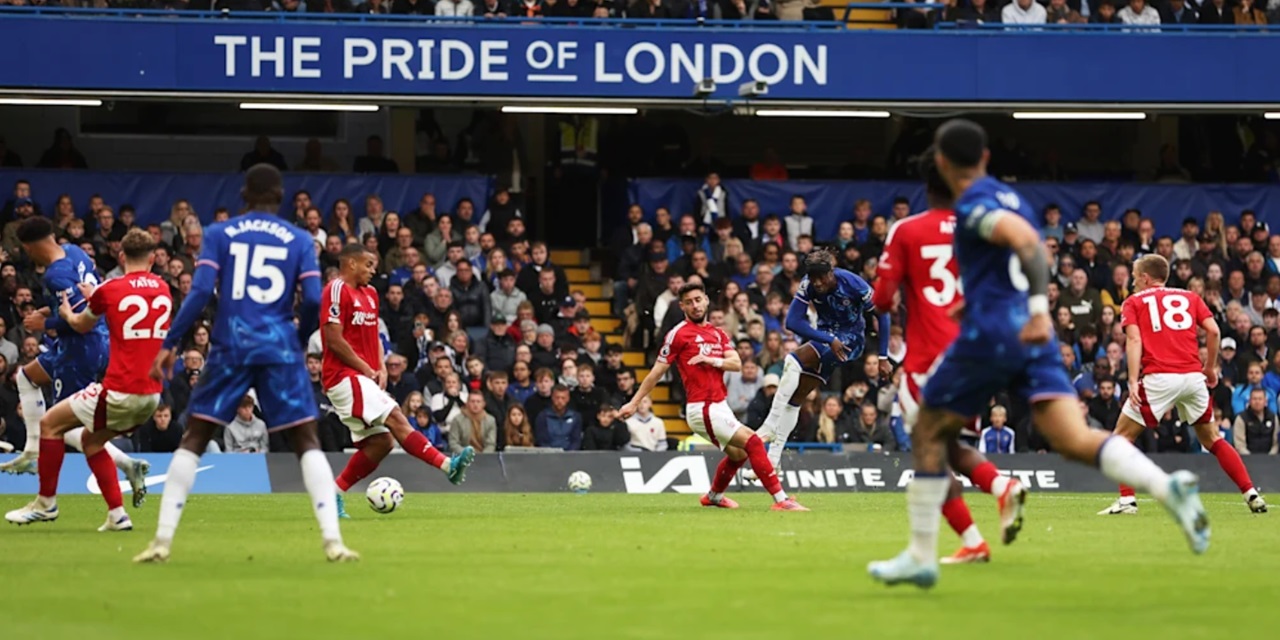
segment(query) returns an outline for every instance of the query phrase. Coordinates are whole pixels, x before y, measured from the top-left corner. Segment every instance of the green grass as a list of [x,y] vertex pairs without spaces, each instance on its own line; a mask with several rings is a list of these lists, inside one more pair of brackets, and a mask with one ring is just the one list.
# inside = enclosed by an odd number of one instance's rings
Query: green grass
[[[781,639],[786,638],[1212,638],[1216,639],[1275,638],[1280,579],[1280,514],[1252,516],[1237,496],[1206,496],[1214,527],[1213,547],[1204,557],[1193,557],[1163,509],[1146,500],[1138,517],[1096,517],[1113,496],[1032,495],[1026,528],[1015,546],[996,549],[992,564],[947,568],[933,591],[875,585],[865,575],[866,562],[897,554],[907,537],[903,494],[810,494],[801,497],[813,513],[770,513],[765,495],[744,492],[739,512],[703,510],[690,495],[409,495],[401,512],[381,517],[352,499],[354,519],[343,522],[347,543],[365,556],[359,565],[327,565],[304,496],[195,496],[187,509],[169,565],[136,567],[129,559],[146,546],[154,527],[159,495],[134,514],[137,531],[97,534],[103,507],[97,497],[65,497],[57,523],[0,529],[2,637],[27,639],[320,638],[362,639],[685,638]],[[998,537],[992,498],[975,494],[970,501],[988,540]],[[950,553],[959,543],[944,530],[940,551]],[[17,508],[23,499],[10,496],[4,508]]]

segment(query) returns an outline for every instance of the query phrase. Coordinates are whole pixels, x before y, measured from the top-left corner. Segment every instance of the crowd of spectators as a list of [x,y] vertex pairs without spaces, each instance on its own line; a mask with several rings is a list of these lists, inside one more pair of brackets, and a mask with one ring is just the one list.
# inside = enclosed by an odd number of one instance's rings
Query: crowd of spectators
[[[1276,453],[1276,397],[1280,387],[1280,238],[1252,211],[1241,211],[1235,224],[1227,224],[1221,211],[1184,220],[1179,238],[1157,235],[1155,222],[1134,208],[1107,222],[1100,202],[1089,202],[1077,223],[1066,223],[1056,204],[1043,209],[1045,245],[1053,264],[1049,295],[1056,319],[1063,360],[1080,396],[1081,409],[1094,427],[1112,429],[1129,392],[1120,307],[1131,291],[1130,264],[1139,256],[1158,252],[1173,265],[1170,285],[1201,293],[1222,328],[1221,384],[1213,390],[1215,417],[1225,436],[1243,453]],[[749,426],[758,427],[766,416],[785,356],[799,346],[786,329],[787,306],[799,285],[801,257],[818,243],[835,248],[840,266],[875,284],[877,262],[890,228],[911,212],[905,197],[895,201],[890,211],[874,212],[869,201],[854,202],[851,218],[840,222],[836,238],[815,238],[804,198],[793,197],[788,211],[763,213],[757,201],[745,200],[739,212],[726,212],[724,188],[712,173],[685,215],[675,217],[664,207],[648,213],[634,205],[609,249],[619,257],[615,273],[615,312],[628,319],[629,340],[653,354],[662,337],[683,318],[673,295],[687,281],[701,281],[714,303],[708,317],[732,338],[744,363],[743,372],[726,374],[730,405]],[[882,377],[873,358],[850,363],[804,403],[792,442],[838,443],[891,450],[910,447],[895,404],[902,374]],[[1002,393],[992,399],[979,444],[989,451],[1047,451],[1050,445],[1030,428],[1028,406]],[[1147,451],[1190,452],[1200,448],[1184,417],[1169,413],[1138,442]],[[897,364],[905,353],[901,327],[904,315],[898,308],[890,338],[890,360]]]
[[1263,25],[1280,20],[1280,3],[1253,0],[952,0],[939,0],[946,8],[899,11],[898,24],[908,28],[925,28],[939,22],[1023,25],[1058,24],[1114,24],[1156,28],[1160,25]]

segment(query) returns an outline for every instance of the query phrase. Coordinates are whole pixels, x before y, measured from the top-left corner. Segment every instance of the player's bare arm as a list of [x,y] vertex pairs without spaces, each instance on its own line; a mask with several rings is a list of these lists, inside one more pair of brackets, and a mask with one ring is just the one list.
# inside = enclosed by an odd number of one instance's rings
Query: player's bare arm
[[61,301],[59,308],[59,313],[76,332],[81,333],[85,333],[91,330],[95,326],[97,319],[88,309],[86,304],[86,309],[78,313],[73,310],[69,301],[70,296],[65,291],[60,295]]
[[[1141,362],[1143,351],[1141,331],[1137,325],[1130,325],[1125,327],[1126,344],[1125,344],[1128,374],[1128,379],[1139,385],[1141,380],[1140,374]],[[1135,407],[1140,407],[1141,401],[1137,391],[1130,393],[1129,401]]]
[[994,245],[1008,247],[1016,254],[1028,283],[1028,306],[1030,317],[1019,337],[1025,344],[1045,344],[1053,337],[1053,328],[1048,306],[1047,289],[1049,275],[1048,260],[1038,232],[1022,217],[1008,212],[996,211],[987,214],[980,223],[979,233]]
[[688,362],[689,365],[706,364],[718,369],[725,371],[736,372],[741,370],[742,365],[740,357],[736,351],[726,350],[723,358],[717,358],[706,356],[700,353],[691,358]]
[[331,353],[345,365],[376,381],[378,377],[378,372],[360,358],[343,336],[341,323],[327,322],[322,328],[325,342]]
[[636,391],[632,399],[619,409],[619,417],[624,420],[635,414],[638,409],[639,402],[644,398],[650,394],[653,389],[666,373],[669,368],[668,364],[660,362],[655,362],[652,368]]
[[1220,348],[1221,332],[1216,320],[1211,316],[1202,320],[1201,327],[1205,331],[1206,341],[1206,348],[1207,352],[1203,370],[1206,379],[1206,383],[1209,388],[1217,387],[1218,381],[1218,353]]

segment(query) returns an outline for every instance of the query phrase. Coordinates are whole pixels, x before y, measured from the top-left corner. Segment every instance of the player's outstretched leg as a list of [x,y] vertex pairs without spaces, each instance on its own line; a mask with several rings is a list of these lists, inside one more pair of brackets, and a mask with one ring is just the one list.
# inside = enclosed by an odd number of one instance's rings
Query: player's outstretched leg
[[134,563],[164,563],[170,558],[170,549],[196,476],[200,455],[207,447],[217,427],[214,423],[192,416],[189,421],[179,447],[172,456],[161,500],[156,536],[145,550],[133,558]]
[[302,474],[321,533],[326,558],[331,562],[348,562],[360,560],[359,554],[346,548],[341,536],[335,498],[336,490],[332,469],[320,448],[316,422],[312,420],[292,428],[289,433],[301,467]]
[[[40,485],[37,497],[23,508],[7,512],[4,517],[9,522],[20,525],[30,524],[36,522],[51,522],[57,519],[59,514],[56,502],[57,484],[65,452],[63,440],[59,437],[43,438],[38,440],[41,452],[38,457]],[[33,424],[31,431],[40,432]]]
[[1015,540],[1023,525],[1024,508],[1028,492],[1025,486],[1018,479],[1005,476],[1000,473],[999,469],[982,454],[972,447],[953,439],[948,448],[948,459],[953,469],[969,478],[982,490],[996,497],[1000,518],[1002,544],[1009,545]]
[[393,445],[393,440],[390,434],[382,433],[360,440],[356,445],[358,449],[335,480],[335,484],[337,488],[336,499],[336,506],[340,520],[350,518],[345,509],[344,495],[353,486],[361,480],[371,475],[390,452]]
[[1049,440],[1053,450],[1068,458],[1082,463],[1095,465],[1109,478],[1150,494],[1163,504],[1182,529],[1193,552],[1202,553],[1208,548],[1210,539],[1209,522],[1199,496],[1198,477],[1187,471],[1166,473],[1125,438],[1087,429],[1074,398],[1056,397],[1035,403],[1033,407],[1034,424]]
[[466,446],[457,454],[447,457],[432,445],[425,435],[412,428],[402,411],[397,407],[387,417],[386,424],[395,438],[401,445],[405,452],[445,473],[452,484],[458,485],[464,481],[467,468],[475,461],[475,448]]
[[[783,489],[780,481],[770,461],[763,441],[753,432],[744,426],[740,426],[734,431],[725,448],[727,453],[734,448],[740,449],[746,457],[764,488],[775,501],[770,509],[781,511],[809,511],[793,498],[789,497]],[[735,452],[733,456],[740,455]]]
[[50,383],[51,379],[37,360],[20,369],[16,375],[15,379],[24,421],[27,426],[26,443],[22,452],[14,458],[0,464],[0,472],[14,474],[37,474],[37,459],[41,444],[41,433],[38,427],[46,412],[46,408],[42,386]]
[[1195,425],[1197,436],[1202,446],[1215,456],[1220,466],[1241,492],[1247,505],[1253,513],[1267,513],[1267,503],[1254,485],[1241,457],[1234,447],[1223,438],[1214,423],[1210,421]]
[[[132,458],[117,447],[108,441],[103,445],[114,466],[122,472],[130,483],[132,495],[132,504],[136,509],[142,505],[148,492],[145,480],[150,471],[150,463],[145,460]],[[64,442],[80,451],[85,452],[84,436],[87,430],[83,427],[77,427],[65,433]]]
[[969,509],[962,496],[962,486],[959,480],[953,477],[947,498],[942,507],[943,516],[956,534],[962,539],[962,547],[952,555],[941,559],[941,564],[957,564],[986,562],[990,561],[990,549],[974,522]]
[[[1097,515],[1136,515],[1139,511],[1134,487],[1122,483],[1119,487],[1119,496],[1111,505],[1097,513]],[[1121,413],[1114,430],[1114,434],[1125,439],[1131,443],[1141,436],[1144,426],[1140,423]]]
[[709,493],[701,498],[700,503],[705,507],[713,507],[727,509],[736,509],[740,506],[733,500],[724,495],[727,488],[733,477],[741,468],[748,458],[745,451],[737,446],[726,447],[725,456],[718,464]]
[[908,512],[911,532],[907,549],[892,559],[873,562],[868,565],[868,571],[872,578],[888,585],[910,583],[922,588],[932,587],[938,580],[937,540],[941,508],[950,489],[953,477],[948,469],[947,456],[948,443],[958,434],[965,421],[960,415],[921,406],[918,421],[911,435],[915,472],[907,491]]
[[776,473],[780,472],[782,455],[789,437],[797,423],[801,402],[817,387],[820,380],[814,376],[804,373],[816,371],[820,363],[820,359],[811,345],[806,344],[784,358],[784,369],[768,415],[757,431],[758,436],[768,441],[768,457]]

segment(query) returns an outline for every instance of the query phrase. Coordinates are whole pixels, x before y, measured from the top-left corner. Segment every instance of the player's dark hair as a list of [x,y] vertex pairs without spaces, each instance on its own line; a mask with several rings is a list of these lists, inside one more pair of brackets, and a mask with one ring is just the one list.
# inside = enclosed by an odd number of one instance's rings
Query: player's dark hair
[[35,216],[23,220],[19,225],[17,231],[17,237],[20,243],[31,243],[41,241],[54,235],[54,227],[50,221],[42,216]]
[[246,171],[244,185],[241,191],[242,198],[250,210],[264,211],[271,213],[277,211],[283,200],[283,179],[280,171],[274,166],[263,162],[252,166]]
[[954,199],[950,188],[940,174],[936,163],[934,146],[930,146],[919,158],[918,167],[920,175],[925,181],[927,201],[932,208],[951,208]]
[[951,163],[959,168],[975,168],[981,163],[988,144],[986,132],[980,125],[965,119],[953,119],[944,123],[935,133],[935,143],[939,152]]
[[129,260],[141,260],[146,258],[152,254],[156,247],[156,244],[150,233],[140,228],[133,228],[128,231],[121,241],[121,249]]
[[834,269],[836,262],[835,256],[827,248],[817,248],[810,252],[806,255],[803,264],[806,275],[820,275]]
[[362,244],[356,243],[348,243],[339,253],[339,259],[344,261],[350,259],[362,259],[370,253]]
[[678,291],[678,299],[683,300],[686,294],[696,291],[699,291],[705,294],[706,292],[704,285],[698,282],[689,282],[682,286]]

